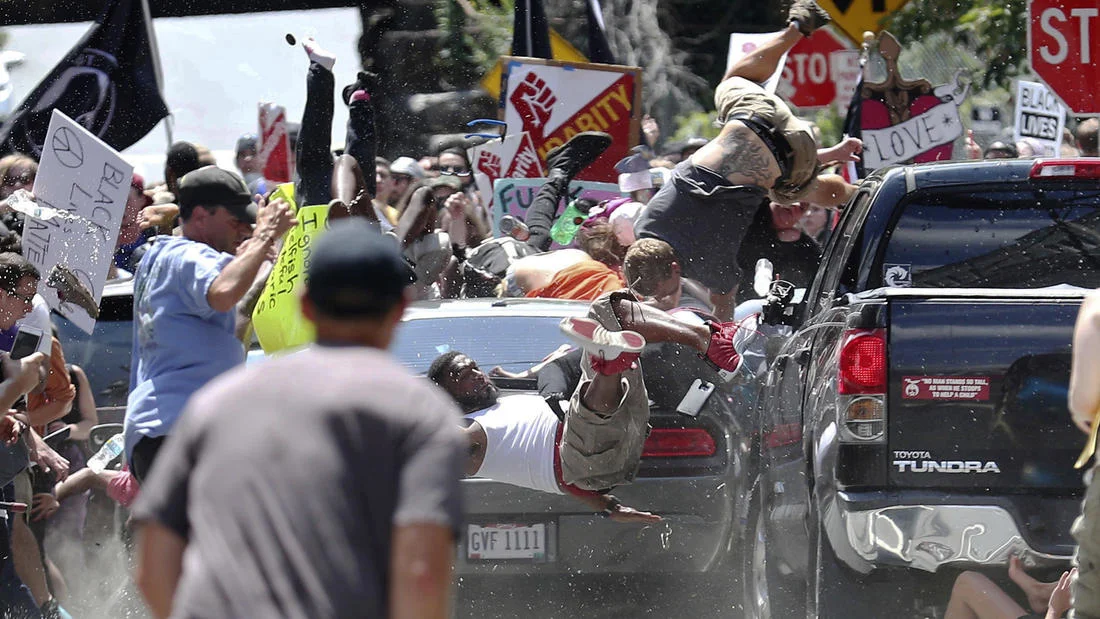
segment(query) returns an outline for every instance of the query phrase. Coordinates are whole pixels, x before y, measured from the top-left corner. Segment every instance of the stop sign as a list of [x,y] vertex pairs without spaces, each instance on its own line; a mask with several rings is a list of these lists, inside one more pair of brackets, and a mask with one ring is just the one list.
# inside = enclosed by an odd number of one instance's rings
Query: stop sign
[[832,78],[831,53],[852,49],[848,41],[837,36],[828,28],[815,30],[812,36],[802,38],[789,52],[782,76],[786,86],[782,91],[790,93],[788,98],[793,105],[800,108],[812,108],[830,106],[837,97],[836,83]]
[[1100,7],[1096,0],[1030,0],[1029,5],[1028,50],[1031,67],[1071,110],[1077,115],[1100,115],[1100,100],[1096,87],[1100,80]]

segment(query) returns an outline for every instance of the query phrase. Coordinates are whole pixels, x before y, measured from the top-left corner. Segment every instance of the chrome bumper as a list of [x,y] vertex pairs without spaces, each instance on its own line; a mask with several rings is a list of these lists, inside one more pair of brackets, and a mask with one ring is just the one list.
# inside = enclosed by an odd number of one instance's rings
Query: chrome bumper
[[872,565],[888,565],[908,567],[933,572],[945,564],[957,564],[973,566],[1005,565],[1012,555],[1020,555],[1026,565],[1055,565],[1067,563],[1073,557],[1042,553],[1031,548],[1021,535],[1014,519],[1004,508],[993,506],[932,505],[900,505],[868,510],[842,512],[847,545],[861,558]]

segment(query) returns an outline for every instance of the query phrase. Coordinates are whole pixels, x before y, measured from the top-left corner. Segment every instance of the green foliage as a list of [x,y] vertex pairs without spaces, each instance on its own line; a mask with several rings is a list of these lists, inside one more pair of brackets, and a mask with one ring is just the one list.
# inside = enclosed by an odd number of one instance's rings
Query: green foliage
[[715,125],[713,113],[704,112],[700,111],[678,117],[675,121],[676,129],[671,137],[672,141],[681,141],[698,137],[712,139],[719,134],[720,128]]
[[905,46],[939,33],[947,33],[956,42],[974,54],[976,60],[984,66],[984,72],[975,80],[984,87],[997,86],[1008,87],[1014,77],[1026,70],[1027,8],[1026,0],[913,0],[893,15],[886,27]]
[[439,61],[445,74],[455,72],[482,75],[496,63],[500,56],[510,52],[514,0],[502,0],[495,4],[487,0],[437,0],[434,10],[437,22],[444,34],[440,40]]

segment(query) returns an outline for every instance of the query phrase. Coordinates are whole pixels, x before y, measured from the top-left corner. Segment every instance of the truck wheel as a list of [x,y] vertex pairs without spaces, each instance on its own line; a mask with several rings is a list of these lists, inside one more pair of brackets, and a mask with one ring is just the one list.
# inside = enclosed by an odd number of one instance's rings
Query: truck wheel
[[790,575],[783,575],[778,568],[779,561],[769,550],[768,540],[769,532],[767,513],[763,508],[759,487],[752,495],[743,548],[743,574],[742,578],[744,617],[748,619],[781,619],[807,616],[805,582]]

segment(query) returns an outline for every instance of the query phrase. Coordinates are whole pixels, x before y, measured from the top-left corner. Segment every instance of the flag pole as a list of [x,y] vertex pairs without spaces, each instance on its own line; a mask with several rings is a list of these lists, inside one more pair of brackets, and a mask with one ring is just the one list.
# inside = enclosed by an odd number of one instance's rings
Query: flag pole
[[[163,74],[159,54],[159,48],[149,5],[148,0],[141,0],[142,8],[149,40],[153,61],[158,90],[163,99],[164,95]],[[174,143],[172,125],[172,115],[169,109],[169,113],[164,120],[164,124],[168,148]]]

